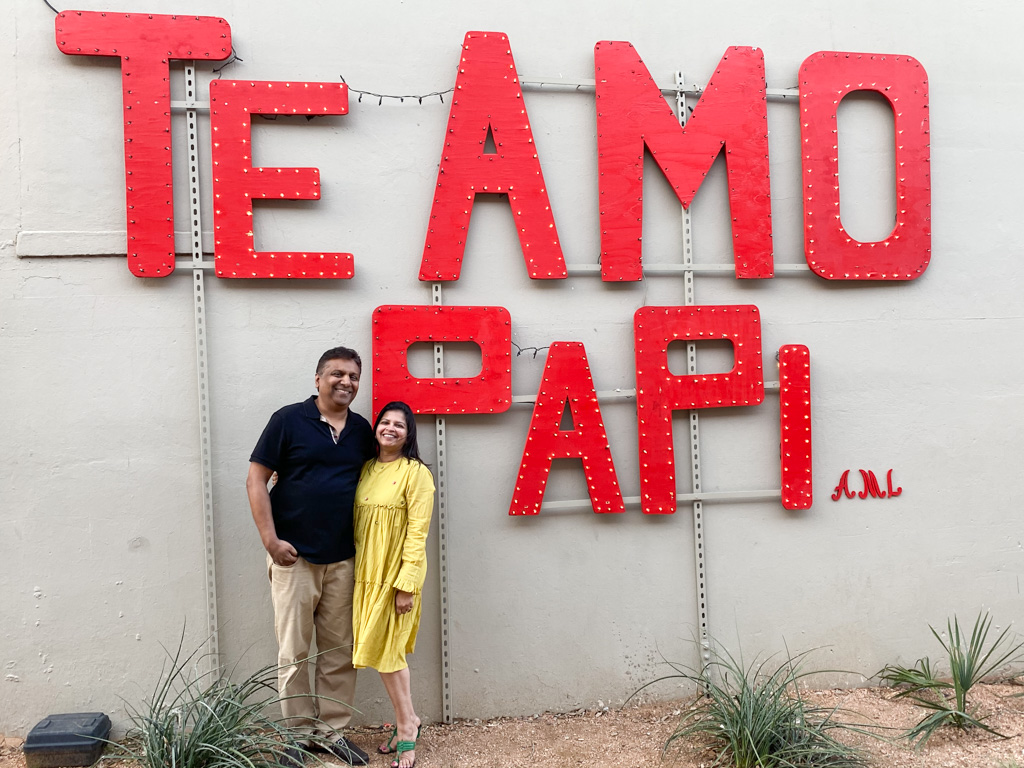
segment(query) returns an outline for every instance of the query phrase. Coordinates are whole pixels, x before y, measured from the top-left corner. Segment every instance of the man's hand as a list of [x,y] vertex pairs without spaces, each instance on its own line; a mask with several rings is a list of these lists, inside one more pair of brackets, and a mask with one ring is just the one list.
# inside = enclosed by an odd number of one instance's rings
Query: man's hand
[[397,615],[402,615],[411,611],[413,607],[414,599],[414,593],[396,590],[395,597],[395,606]]
[[276,538],[266,544],[267,550],[275,564],[285,567],[293,565],[297,561],[298,557],[296,549],[289,542]]
[[296,549],[287,541],[277,538],[273,517],[270,497],[267,486],[274,472],[271,468],[252,462],[249,467],[246,483],[247,492],[254,521],[260,534],[262,543],[276,565],[288,567],[294,564],[298,557]]

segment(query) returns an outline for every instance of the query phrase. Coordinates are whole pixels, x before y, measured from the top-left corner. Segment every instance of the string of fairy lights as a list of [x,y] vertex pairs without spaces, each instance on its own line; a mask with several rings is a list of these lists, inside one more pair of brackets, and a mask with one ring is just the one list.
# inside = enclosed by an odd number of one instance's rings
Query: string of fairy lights
[[212,68],[212,71],[217,74],[217,80],[221,79],[222,71],[227,67],[237,61],[242,63],[245,60],[238,56],[233,46],[229,57],[221,66]]
[[[348,87],[350,94],[357,94],[357,102],[362,104],[364,96],[370,100],[376,99],[378,106],[382,106],[385,100],[393,100],[403,104],[408,100],[415,100],[418,105],[422,105],[425,99],[438,98],[443,105],[445,95],[454,93],[454,86],[447,89],[421,94],[388,94]],[[235,62],[244,62],[243,58],[239,56],[233,46],[228,59],[218,67],[212,68],[212,72],[216,73],[217,79],[221,79],[223,70]],[[45,5],[56,14],[61,14],[48,0],[42,0]],[[344,75],[339,75],[341,82],[347,85]]]
[[549,349],[550,345],[540,347],[528,346],[521,347],[513,341],[510,341],[511,345],[516,348],[516,357],[529,353],[532,353],[532,359],[536,359],[539,353],[544,350]]
[[[357,102],[362,103],[363,97],[366,96],[378,99],[378,106],[382,106],[385,99],[394,100],[404,103],[406,99],[413,99],[417,100],[418,104],[422,105],[424,99],[438,98],[442,104],[445,103],[444,96],[454,92],[454,87],[441,91],[435,91],[424,94],[407,94],[403,95],[385,94],[375,92],[356,89],[349,86],[348,90],[351,93],[358,94]],[[342,83],[348,85],[343,75],[339,75]]]

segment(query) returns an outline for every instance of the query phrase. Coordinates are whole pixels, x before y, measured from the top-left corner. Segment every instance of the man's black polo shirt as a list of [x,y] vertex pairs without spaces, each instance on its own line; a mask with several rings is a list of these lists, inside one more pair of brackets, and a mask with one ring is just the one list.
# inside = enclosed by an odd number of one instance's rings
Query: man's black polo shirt
[[277,536],[293,545],[300,556],[312,563],[324,564],[337,562],[354,557],[353,524],[353,503],[362,465],[374,455],[374,441],[371,427],[367,420],[350,409],[345,426],[335,445],[328,424],[321,420],[314,395],[308,400],[284,407],[273,414],[249,460],[278,472],[278,482],[270,491],[274,524]]

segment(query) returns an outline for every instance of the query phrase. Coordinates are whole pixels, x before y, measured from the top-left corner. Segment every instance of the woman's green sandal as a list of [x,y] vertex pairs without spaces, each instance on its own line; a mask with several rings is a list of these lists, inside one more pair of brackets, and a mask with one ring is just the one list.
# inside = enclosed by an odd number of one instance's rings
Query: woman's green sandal
[[[391,743],[397,735],[397,725],[392,731],[385,744],[378,747],[378,752],[381,754],[394,754],[397,750],[397,745],[395,749],[390,748]],[[416,740],[419,740],[422,725],[417,728]],[[408,749],[403,751],[409,751]]]
[[395,749],[391,749],[391,743],[397,735],[397,726],[395,726],[392,731],[386,742],[378,747],[378,753],[383,754],[390,754],[395,752]]
[[[397,742],[395,751],[397,755],[396,759],[392,761],[391,768],[400,768],[401,755],[406,752],[414,751],[416,746],[416,741],[403,741],[401,740]],[[416,762],[415,758],[408,768],[414,768]]]

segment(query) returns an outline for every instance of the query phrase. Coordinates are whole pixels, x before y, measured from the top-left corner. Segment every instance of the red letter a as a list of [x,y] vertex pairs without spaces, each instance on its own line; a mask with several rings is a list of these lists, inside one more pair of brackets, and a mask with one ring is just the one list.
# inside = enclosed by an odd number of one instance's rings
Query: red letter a
[[[509,515],[539,513],[552,462],[555,458],[581,458],[593,509],[600,513],[624,511],[624,504],[617,480],[607,437],[583,344],[574,342],[554,342],[550,347],[510,508]],[[560,424],[567,401],[571,410],[573,430],[561,430]]]
[[[455,280],[459,278],[473,202],[477,193],[506,193],[531,279],[565,278],[567,274],[530,126],[507,36],[501,33],[470,32],[466,35],[454,92],[419,276],[422,281]],[[484,151],[489,131],[494,140],[495,152]]]

